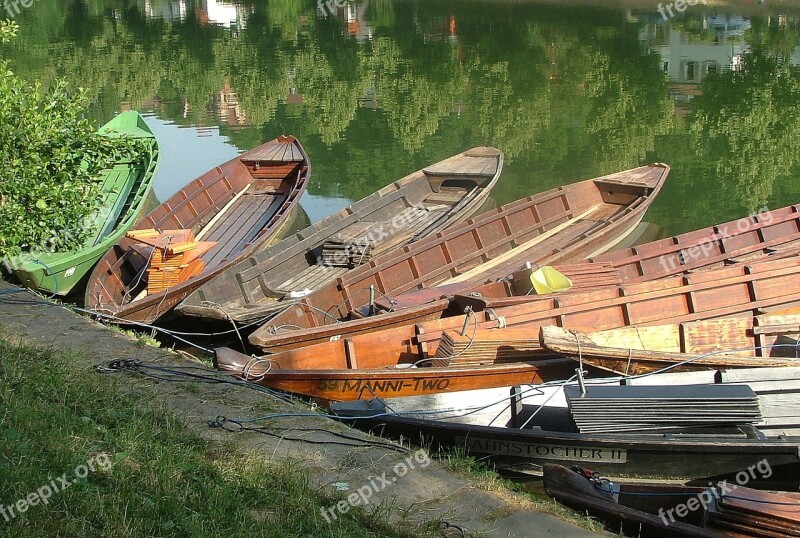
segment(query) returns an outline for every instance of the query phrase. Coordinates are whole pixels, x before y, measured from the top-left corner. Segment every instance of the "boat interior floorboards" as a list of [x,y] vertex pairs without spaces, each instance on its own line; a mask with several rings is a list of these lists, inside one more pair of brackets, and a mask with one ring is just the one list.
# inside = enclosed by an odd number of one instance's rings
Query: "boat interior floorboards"
[[[207,266],[216,264],[227,258],[242,248],[245,243],[257,235],[260,230],[278,210],[285,199],[286,195],[260,194],[245,194],[230,207],[225,213],[204,236],[204,241],[214,241],[218,244],[202,257]],[[246,238],[239,241],[233,241],[232,238]]]

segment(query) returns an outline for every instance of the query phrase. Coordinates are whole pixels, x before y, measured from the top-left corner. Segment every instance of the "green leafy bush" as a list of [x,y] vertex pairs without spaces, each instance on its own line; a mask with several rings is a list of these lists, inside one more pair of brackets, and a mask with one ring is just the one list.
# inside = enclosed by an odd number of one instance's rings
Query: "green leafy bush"
[[[86,93],[81,89],[71,95],[67,90],[65,81],[57,81],[46,90],[38,83],[31,85],[22,80],[11,71],[7,60],[0,58],[0,197],[0,257],[18,254],[21,250],[62,249],[67,250],[81,246],[87,233],[81,223],[99,208],[99,172],[119,160],[135,155],[136,144],[133,140],[113,139],[99,135],[85,115]],[[18,27],[11,21],[0,21],[0,42],[7,43],[15,37]]]

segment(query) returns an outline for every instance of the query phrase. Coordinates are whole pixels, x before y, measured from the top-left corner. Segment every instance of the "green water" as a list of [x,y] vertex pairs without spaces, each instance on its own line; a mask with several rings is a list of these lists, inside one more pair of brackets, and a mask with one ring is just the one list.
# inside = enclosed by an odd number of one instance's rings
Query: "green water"
[[301,204],[315,220],[420,167],[476,145],[495,145],[506,153],[506,167],[493,196],[501,203],[565,183],[659,160],[673,166],[672,177],[646,218],[673,234],[731,219],[766,206],[775,208],[800,201],[800,9],[748,3],[721,9],[700,5],[666,22],[654,7],[614,8],[522,2],[362,0],[332,11],[310,0],[218,2],[214,1],[37,0],[16,18],[22,26],[16,44],[5,49],[19,75],[48,85],[56,76],[89,90],[91,115],[100,125],[122,109],[135,108],[146,112],[162,145],[164,157],[155,189],[161,199],[212,166],[279,134],[288,132],[301,138],[312,160],[312,183]]

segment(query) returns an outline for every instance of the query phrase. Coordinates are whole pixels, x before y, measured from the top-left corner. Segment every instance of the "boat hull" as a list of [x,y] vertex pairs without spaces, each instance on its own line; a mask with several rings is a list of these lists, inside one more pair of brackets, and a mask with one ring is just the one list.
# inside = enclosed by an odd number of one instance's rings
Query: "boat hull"
[[[387,254],[351,272],[347,278],[319,289],[293,306],[287,308],[250,336],[251,344],[267,351],[277,336],[299,329],[309,329],[338,323],[369,303],[369,297],[362,291],[374,286],[380,296],[390,296],[437,285],[455,285],[468,290],[511,273],[527,261],[538,264],[565,263],[577,261],[609,245],[617,243],[632,226],[638,223],[660,190],[670,170],[667,165],[655,164],[557,188],[504,206],[422,241],[398,253]],[[376,328],[384,323],[397,324],[391,317],[404,315],[398,309],[375,321]]]
[[116,187],[128,192],[125,200],[120,200],[129,208],[116,218],[116,224],[111,231],[84,248],[77,250],[53,253],[37,253],[23,254],[18,264],[11,260],[8,266],[25,287],[60,296],[67,295],[82,284],[99,259],[134,225],[145,204],[152,187],[154,176],[158,165],[160,152],[155,136],[137,112],[126,112],[118,116],[99,129],[106,136],[116,137],[123,136],[148,140],[146,153],[138,164],[119,164],[100,173],[104,183],[111,180],[113,174],[128,173],[129,177],[128,184]]
[[[796,254],[800,248],[800,206],[794,205],[734,221],[606,254],[589,260],[594,263],[609,263],[620,272],[624,283],[638,283],[691,272],[721,269],[728,265],[756,262],[761,259],[788,257]],[[421,315],[415,320],[412,312],[380,312],[371,323],[362,319],[346,321],[335,325],[335,330],[330,326],[298,330],[270,330],[276,321],[265,324],[265,328],[252,336],[251,343],[266,352],[275,352],[326,342],[332,337],[343,338],[401,326],[403,322],[428,326],[428,322],[455,314],[460,315],[466,305],[477,310],[512,306],[555,296],[531,297],[515,297],[508,294],[506,287],[493,285],[477,287],[450,301],[440,299],[441,296],[454,296],[454,291],[444,286],[439,294],[429,294],[426,301],[436,300],[423,307],[410,306],[408,310],[416,310]],[[462,317],[449,328],[461,327]],[[473,291],[479,291],[481,295],[475,298]],[[436,306],[440,307],[439,313],[435,313]],[[397,301],[406,306],[398,296]]]
[[492,388],[520,384],[537,384],[569,376],[575,370],[571,361],[560,359],[502,365],[491,365],[478,368],[449,368],[415,367],[375,369],[357,368],[313,370],[285,370],[266,359],[255,359],[226,348],[218,348],[215,353],[215,366],[222,371],[267,387],[282,390],[304,396],[331,401],[347,401],[386,397],[417,396],[486,388]]
[[678,480],[706,486],[709,481],[730,477],[767,458],[774,471],[771,478],[761,482],[764,488],[791,486],[796,489],[800,476],[800,438],[763,439],[742,437],[736,439],[712,436],[702,439],[663,435],[610,435],[551,432],[539,428],[522,429],[464,424],[394,415],[377,402],[370,407],[366,406],[355,411],[342,405],[333,406],[332,410],[345,422],[363,429],[397,438],[402,437],[420,445],[464,450],[476,458],[488,458],[499,467],[518,472],[524,470],[535,472],[546,464],[577,465],[597,471],[605,476],[657,480]]

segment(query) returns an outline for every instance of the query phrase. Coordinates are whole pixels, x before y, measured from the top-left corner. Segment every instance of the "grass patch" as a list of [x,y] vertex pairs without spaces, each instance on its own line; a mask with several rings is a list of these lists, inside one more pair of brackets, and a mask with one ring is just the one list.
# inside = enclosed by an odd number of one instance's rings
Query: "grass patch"
[[[455,447],[448,451],[440,453],[437,458],[450,470],[470,478],[471,482],[478,488],[495,492],[512,492],[518,495],[528,503],[527,508],[552,515],[582,528],[597,532],[604,530],[603,525],[585,514],[573,510],[560,504],[550,497],[525,491],[519,484],[502,477],[485,460],[476,458],[468,454],[465,447]],[[493,514],[491,516],[496,517],[502,514]]]
[[111,324],[106,326],[114,332],[117,332],[130,338],[135,341],[136,345],[141,348],[145,346],[149,346],[159,348],[161,347],[161,342],[150,334],[144,332],[140,332],[130,329],[124,329],[116,325]]
[[515,492],[519,491],[518,485],[513,482],[502,478],[485,460],[480,460],[471,455],[468,455],[465,447],[455,447],[450,450],[439,454],[439,459],[449,470],[469,477],[474,485],[479,488],[488,491],[499,491],[510,490]]
[[190,536],[194,537],[277,536],[416,536],[420,530],[398,530],[386,522],[386,514],[371,514],[355,508],[329,525],[319,511],[344,497],[331,497],[312,487],[298,462],[268,463],[262,456],[203,440],[156,403],[157,397],[135,397],[116,388],[114,378],[93,373],[78,356],[11,345],[0,339],[0,497],[0,505],[8,507],[66,473],[68,480],[75,480],[76,468],[103,454],[112,462],[109,469],[98,468],[62,491],[52,494],[47,505],[37,504],[7,522],[0,514],[0,535],[20,537],[61,536]]

